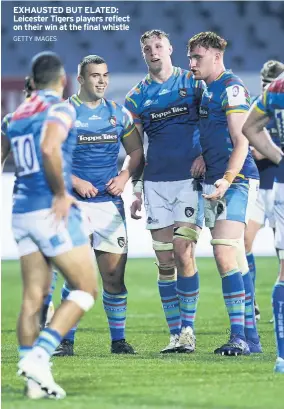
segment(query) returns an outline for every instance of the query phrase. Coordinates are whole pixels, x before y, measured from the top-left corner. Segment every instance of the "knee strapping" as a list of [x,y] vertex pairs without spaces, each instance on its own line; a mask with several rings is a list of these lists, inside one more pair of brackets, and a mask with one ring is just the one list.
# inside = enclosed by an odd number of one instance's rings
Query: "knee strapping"
[[156,251],[168,251],[173,250],[173,243],[171,242],[165,242],[157,241],[153,240],[153,249]]
[[284,260],[284,250],[278,250],[279,259],[282,260]]
[[78,290],[74,290],[70,292],[70,293],[66,299],[66,300],[75,302],[82,310],[87,311],[91,309],[94,304],[94,297],[89,293],[84,291]]
[[179,238],[192,241],[196,243],[197,243],[199,236],[199,232],[191,228],[186,226],[184,226],[180,227],[174,228],[174,239],[177,238]]
[[159,280],[174,280],[176,279],[176,275],[175,264],[174,260],[166,262],[160,262],[158,261],[154,264],[156,264],[159,270],[158,277]]
[[212,239],[210,243],[214,246],[215,245],[221,245],[235,247],[237,251],[236,250],[236,255],[237,263],[239,268],[242,273],[246,273],[249,271],[249,267],[247,261],[244,243],[244,239]]

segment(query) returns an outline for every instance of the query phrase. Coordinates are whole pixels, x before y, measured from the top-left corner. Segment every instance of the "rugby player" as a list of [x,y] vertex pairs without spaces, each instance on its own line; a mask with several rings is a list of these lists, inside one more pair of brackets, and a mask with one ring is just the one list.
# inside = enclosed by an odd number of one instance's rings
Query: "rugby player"
[[[111,352],[119,354],[135,354],[134,348],[125,340],[125,330],[127,303],[127,291],[124,280],[127,257],[127,233],[123,201],[121,195],[128,180],[132,175],[136,179],[140,177],[144,166],[144,158],[142,142],[133,122],[131,114],[122,106],[111,100],[105,99],[104,95],[109,83],[109,74],[107,65],[103,58],[95,55],[89,55],[82,59],[78,67],[78,80],[79,86],[78,93],[70,97],[69,101],[77,113],[77,120],[75,124],[77,131],[77,144],[73,154],[73,164],[72,175],[74,194],[84,210],[89,221],[89,232],[92,236],[92,243],[103,284],[103,304],[108,320],[111,338]],[[74,355],[73,349],[76,327],[73,327],[54,354],[58,356]],[[121,143],[128,155],[125,160],[121,171],[118,175],[118,156]],[[70,287],[66,281],[62,291],[62,299],[68,297]]]
[[[57,279],[57,272],[53,271],[51,286],[48,295],[44,299],[40,317],[40,328],[44,328],[44,326],[49,324],[54,313],[54,306],[52,300],[52,295],[55,288],[56,283]],[[33,90],[33,85],[30,76],[25,77],[24,90],[23,90],[26,99],[29,99]],[[1,132],[5,134],[8,126],[14,113],[9,113],[3,118],[1,126]]]
[[[31,75],[35,90],[29,100],[24,101],[13,114],[5,136],[2,132],[1,162],[2,166],[12,148],[16,167],[16,178],[13,196],[12,228],[19,251],[23,285],[23,299],[17,329],[20,359],[18,364],[19,374],[39,385],[43,392],[41,397],[65,398],[66,392],[54,381],[51,371],[50,358],[64,336],[83,314],[91,308],[97,295],[97,280],[88,237],[83,228],[83,220],[75,199],[71,194],[72,186],[71,173],[72,153],[76,143],[76,132],[74,125],[76,114],[72,106],[62,102],[62,94],[67,81],[62,63],[56,53],[44,52],[34,56],[31,65]],[[39,322],[42,303],[49,290],[52,276],[51,263],[55,265],[69,281],[74,289],[56,311],[49,326],[39,333]]]
[[[274,287],[272,296],[273,306],[274,324],[277,348],[277,360],[274,368],[275,372],[284,374],[284,152],[284,74],[282,73],[276,80],[272,82],[254,104],[243,127],[243,133],[248,139],[251,145],[255,147],[258,151],[273,162],[278,165],[278,170],[275,183],[275,197],[274,201],[275,219],[275,248],[277,249],[280,263],[280,270],[278,279]],[[265,128],[271,119],[275,120],[280,140],[280,148],[274,143]]]
[[[265,224],[267,219],[270,227],[275,229],[274,210],[274,191],[273,186],[277,170],[277,166],[263,155],[260,154],[256,149],[252,148],[252,154],[258,168],[260,179],[260,187],[256,202],[245,230],[245,241],[246,255],[250,271],[255,288],[256,268],[254,256],[252,250],[253,243],[257,233]],[[278,61],[270,60],[263,65],[261,72],[261,84],[263,90],[284,71],[284,64]],[[279,144],[279,138],[277,129],[274,118],[266,127],[275,143]],[[257,303],[255,303],[255,313],[256,319],[260,319],[260,312]]]
[[140,41],[142,53],[149,72],[126,96],[125,105],[131,112],[140,135],[147,134],[149,143],[144,174],[144,183],[140,180],[134,182],[134,200],[131,207],[132,218],[136,219],[141,217],[135,213],[142,208],[142,184],[144,184],[144,199],[147,218],[147,228],[151,233],[158,266],[158,287],[166,319],[170,333],[170,342],[160,353],[185,352],[192,353],[195,349],[194,323],[199,293],[199,278],[195,257],[195,248],[203,223],[203,210],[200,184],[197,178],[205,172],[204,162],[202,158],[197,127],[198,117],[198,107],[205,84],[201,81],[196,81],[189,71],[173,66],[171,59],[173,48],[166,33],[160,30],[150,30],[143,34]]
[[223,355],[238,355],[261,352],[261,347],[256,327],[254,311],[254,289],[245,254],[244,241],[244,228],[248,220],[251,204],[255,202],[259,181],[259,177],[257,169],[248,147],[248,143],[242,132],[242,126],[250,106],[250,100],[249,95],[241,80],[235,75],[224,67],[223,57],[227,42],[216,34],[212,32],[202,32],[192,37],[188,43],[188,54],[191,70],[195,78],[206,82],[207,88],[203,94],[199,113],[200,121],[199,126],[202,151],[206,166],[206,170],[203,190],[205,221],[206,226],[210,228],[215,259],[222,281],[222,290],[230,321],[231,333],[229,341],[213,352]]

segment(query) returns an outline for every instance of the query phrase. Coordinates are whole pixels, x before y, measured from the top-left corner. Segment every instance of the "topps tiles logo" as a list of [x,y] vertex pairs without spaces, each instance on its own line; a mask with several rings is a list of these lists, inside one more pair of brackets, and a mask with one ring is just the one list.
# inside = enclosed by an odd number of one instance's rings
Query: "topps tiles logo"
[[117,143],[118,139],[118,137],[116,133],[104,133],[100,134],[84,134],[78,135],[78,144],[89,144],[108,143]]
[[178,106],[164,109],[166,110],[158,111],[150,113],[150,118],[152,122],[157,121],[163,120],[168,118],[177,116],[184,115],[189,113],[189,110],[187,104],[186,104]]

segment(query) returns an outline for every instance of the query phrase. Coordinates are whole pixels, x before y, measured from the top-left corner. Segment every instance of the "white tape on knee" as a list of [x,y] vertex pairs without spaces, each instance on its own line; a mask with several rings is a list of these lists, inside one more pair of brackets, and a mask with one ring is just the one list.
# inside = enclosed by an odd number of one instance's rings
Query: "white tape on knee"
[[284,260],[284,250],[278,250],[279,258],[280,260]]
[[75,290],[71,291],[66,299],[66,300],[75,302],[79,307],[85,311],[87,311],[91,309],[94,304],[94,299],[92,295],[84,291],[78,290]]
[[211,242],[212,245],[222,245],[235,247],[237,251],[236,255],[238,266],[242,274],[249,272],[249,267],[247,261],[245,250],[244,242],[243,238],[241,239],[212,239]]

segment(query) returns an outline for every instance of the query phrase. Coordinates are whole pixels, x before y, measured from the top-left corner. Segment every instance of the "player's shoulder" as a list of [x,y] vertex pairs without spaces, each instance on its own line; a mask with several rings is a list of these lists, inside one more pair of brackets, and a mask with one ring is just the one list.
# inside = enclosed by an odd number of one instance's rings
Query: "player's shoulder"
[[219,81],[220,83],[227,88],[233,86],[241,86],[245,88],[245,86],[242,80],[239,76],[235,74],[230,70],[227,70],[220,76]]
[[104,99],[103,102],[108,108],[112,115],[117,117],[121,117],[121,118],[126,114],[131,116],[131,115],[127,108],[123,105],[112,100],[106,99]]
[[149,74],[147,74],[144,78],[133,87],[131,89],[127,94],[126,97],[126,99],[138,100],[142,98],[143,96],[147,91],[152,82],[152,80]]

